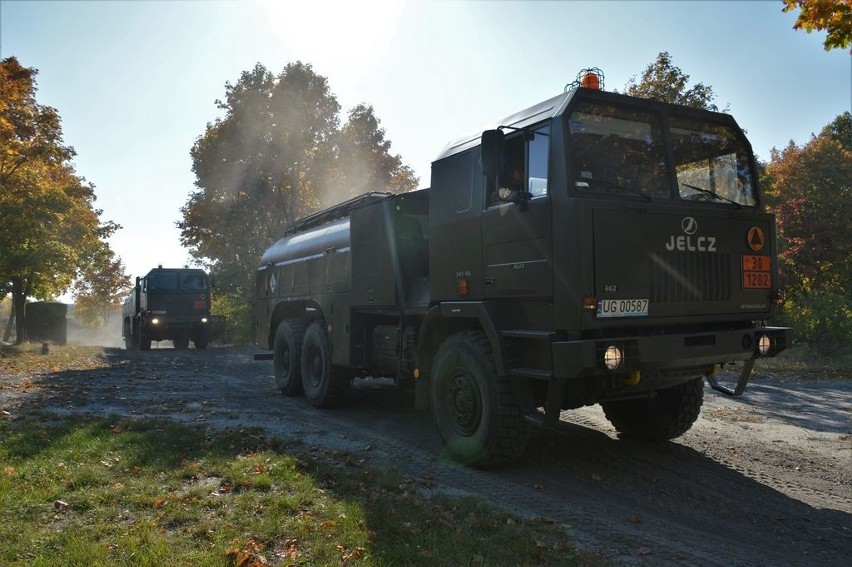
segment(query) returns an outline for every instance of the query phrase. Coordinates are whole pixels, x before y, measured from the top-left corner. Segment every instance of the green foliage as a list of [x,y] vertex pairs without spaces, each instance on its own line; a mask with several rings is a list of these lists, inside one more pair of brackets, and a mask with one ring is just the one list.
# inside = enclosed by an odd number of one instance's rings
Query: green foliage
[[846,111],[837,117],[821,131],[821,135],[834,140],[841,144],[844,150],[852,151],[852,112]]
[[75,316],[85,327],[96,329],[102,328],[108,323],[110,308],[121,304],[123,299],[132,289],[131,279],[125,272],[124,265],[122,261],[114,255],[107,243],[103,242],[96,251],[74,286]]
[[[236,84],[226,83],[224,100],[216,101],[225,116],[208,125],[191,150],[196,189],[181,210],[181,241],[208,270],[217,283],[216,295],[223,302],[226,295],[233,304],[252,302],[254,291],[254,273],[262,253],[301,217],[367,190],[407,191],[417,186],[412,170],[403,165],[399,156],[390,155],[390,146],[371,107],[361,104],[351,111],[346,125],[340,128],[340,106],[329,88],[327,79],[315,73],[310,65],[298,62],[289,64],[275,77],[259,63],[250,71],[243,72]],[[231,305],[237,330],[242,327],[240,311]]]
[[784,306],[784,319],[795,331],[797,338],[805,342],[816,357],[826,357],[846,352],[852,344],[852,298],[828,291],[817,290],[809,293],[804,293],[789,300]]
[[826,51],[836,48],[848,48],[852,42],[852,4],[847,0],[781,0],[784,4],[783,12],[789,12],[799,8],[801,10],[794,25],[794,29],[804,29],[808,34],[815,30],[828,32],[823,45]]
[[337,136],[336,159],[334,170],[339,177],[332,193],[340,200],[344,197],[353,197],[370,191],[384,190],[396,193],[403,193],[417,188],[417,180],[411,168],[402,164],[400,156],[390,154],[391,142],[385,138],[385,133],[374,113],[373,106],[360,104],[350,111],[347,122]]
[[769,205],[775,214],[779,233],[779,262],[783,285],[789,296],[796,297],[823,291],[850,296],[848,281],[852,281],[852,253],[852,150],[846,149],[830,135],[831,129],[827,129],[800,148],[791,142],[783,151],[773,149],[771,160],[766,169],[765,186]]
[[852,278],[852,152],[849,135],[852,118],[848,111],[838,117],[801,148],[791,142],[783,151],[773,149],[764,180],[765,192],[770,209],[775,213],[778,230],[779,266],[783,289],[789,298],[784,310],[786,320],[817,356],[833,355],[852,342],[852,288],[848,285]]
[[17,323],[17,342],[24,340],[24,306],[27,298],[50,299],[68,288],[80,269],[87,267],[92,253],[104,245],[102,241],[120,227],[112,222],[100,223],[101,211],[94,208],[94,186],[77,175],[70,160],[75,155],[73,148],[63,145],[60,119],[55,109],[38,104],[35,99],[37,70],[22,67],[14,57],[0,61],[0,217],[3,221],[0,225],[0,292],[12,291]]
[[245,345],[253,343],[254,339],[253,330],[253,312],[251,303],[242,299],[243,293],[229,294],[219,292],[214,288],[211,293],[211,314],[222,317],[224,321],[224,327],[221,331],[221,336],[217,336],[215,340],[227,343]]
[[643,98],[651,98],[670,103],[714,111],[719,109],[713,102],[717,96],[713,93],[712,87],[699,83],[687,88],[690,76],[683,73],[681,69],[673,65],[671,55],[667,52],[661,52],[653,63],[647,66],[638,82],[635,76],[630,78],[625,88],[628,95]]

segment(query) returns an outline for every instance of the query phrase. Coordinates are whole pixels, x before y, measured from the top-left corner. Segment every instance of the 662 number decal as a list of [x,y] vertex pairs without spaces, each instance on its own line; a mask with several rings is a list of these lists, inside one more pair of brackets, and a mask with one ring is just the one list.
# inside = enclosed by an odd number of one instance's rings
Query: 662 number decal
[[648,311],[649,299],[602,299],[597,302],[596,316],[600,318],[615,317],[641,317],[648,316]]

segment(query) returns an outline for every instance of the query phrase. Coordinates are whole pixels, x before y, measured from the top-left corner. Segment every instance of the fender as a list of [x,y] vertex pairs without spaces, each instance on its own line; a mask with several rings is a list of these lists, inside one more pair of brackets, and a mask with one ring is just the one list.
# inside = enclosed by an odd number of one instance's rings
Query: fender
[[492,307],[491,302],[472,301],[470,302],[445,302],[434,305],[429,309],[420,326],[417,359],[421,377],[427,377],[431,369],[433,358],[444,339],[449,335],[459,330],[474,328],[479,328],[484,332],[492,347],[496,369],[499,375],[505,375],[506,371],[503,354],[502,342],[496,328],[491,311]]

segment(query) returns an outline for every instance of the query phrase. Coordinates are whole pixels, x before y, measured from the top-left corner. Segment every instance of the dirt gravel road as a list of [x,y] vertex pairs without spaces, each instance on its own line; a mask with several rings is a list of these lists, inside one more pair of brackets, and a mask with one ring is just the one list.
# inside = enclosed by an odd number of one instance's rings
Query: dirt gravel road
[[11,413],[44,407],[68,413],[168,418],[215,428],[253,426],[291,442],[343,451],[376,466],[392,466],[408,477],[431,478],[429,491],[476,496],[520,515],[544,518],[565,528],[566,537],[587,550],[598,551],[614,563],[652,565],[849,565],[852,549],[852,382],[839,380],[788,381],[759,374],[741,399],[724,397],[707,388],[701,417],[688,433],[674,442],[651,446],[619,440],[598,407],[564,413],[571,423],[563,433],[536,435],[524,460],[504,470],[480,471],[458,466],[442,454],[440,440],[428,413],[412,411],[399,391],[362,383],[344,408],[316,410],[299,398],[286,398],[276,390],[270,361],[254,362],[251,349],[173,350],[165,347],[142,353],[109,350],[110,367],[101,370],[50,374],[35,379],[41,385],[24,393],[9,389],[0,390],[0,407]]

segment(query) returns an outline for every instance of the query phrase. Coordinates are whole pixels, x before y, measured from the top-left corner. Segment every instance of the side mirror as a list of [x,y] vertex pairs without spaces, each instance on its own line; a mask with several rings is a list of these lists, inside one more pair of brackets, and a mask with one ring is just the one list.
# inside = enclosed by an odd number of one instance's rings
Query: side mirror
[[496,177],[502,166],[505,144],[505,137],[503,131],[494,129],[496,130],[487,130],[482,133],[481,140],[481,157],[482,173],[487,177],[491,178]]

